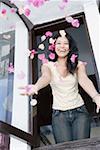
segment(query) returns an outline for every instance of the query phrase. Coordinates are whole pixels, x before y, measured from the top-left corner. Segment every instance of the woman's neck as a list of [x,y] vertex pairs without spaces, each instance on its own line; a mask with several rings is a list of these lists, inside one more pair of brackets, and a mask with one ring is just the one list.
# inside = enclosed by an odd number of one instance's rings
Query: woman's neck
[[66,66],[66,63],[67,59],[65,58],[58,58],[57,63],[61,66]]

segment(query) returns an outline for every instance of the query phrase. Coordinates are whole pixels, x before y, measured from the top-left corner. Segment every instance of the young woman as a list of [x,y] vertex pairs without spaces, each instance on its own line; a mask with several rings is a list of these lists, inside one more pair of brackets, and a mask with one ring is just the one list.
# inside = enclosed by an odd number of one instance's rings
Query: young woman
[[56,143],[81,139],[88,138],[90,137],[90,119],[91,121],[89,114],[86,109],[84,102],[81,96],[78,92],[78,82],[84,90],[91,96],[93,100],[97,105],[98,111],[100,107],[100,95],[96,90],[93,84],[86,74],[85,65],[83,62],[78,60],[78,50],[72,37],[65,32],[64,33],[64,34],[59,33],[55,38],[55,50],[54,52],[56,56],[54,60],[47,63],[43,64],[41,69],[42,73],[41,77],[38,80],[34,85],[31,85],[32,87],[30,91],[28,92],[25,91],[26,86],[20,88],[24,91],[21,92],[22,95],[32,95],[37,94],[39,90],[43,88],[49,84],[51,85],[53,97],[53,103],[52,110],[53,108],[52,119],[52,127]]

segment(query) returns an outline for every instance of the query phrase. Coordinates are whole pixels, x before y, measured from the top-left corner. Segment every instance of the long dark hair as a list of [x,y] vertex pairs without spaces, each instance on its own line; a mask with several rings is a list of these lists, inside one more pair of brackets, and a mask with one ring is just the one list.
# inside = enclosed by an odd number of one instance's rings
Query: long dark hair
[[[78,53],[78,49],[74,40],[67,32],[65,36],[68,40],[69,42],[69,47],[70,51],[69,52],[67,55],[67,61],[66,65],[69,72],[73,74],[74,74],[75,71],[78,63],[78,58],[79,54]],[[53,62],[57,61],[58,57],[58,56],[55,51],[53,51],[51,52],[55,54],[55,58],[53,60],[49,58],[49,61],[53,61]],[[74,53],[76,57],[75,60],[75,62],[73,62],[72,63],[71,58]],[[61,36],[59,33],[57,34],[52,38],[54,39],[58,39],[56,38],[61,37]]]

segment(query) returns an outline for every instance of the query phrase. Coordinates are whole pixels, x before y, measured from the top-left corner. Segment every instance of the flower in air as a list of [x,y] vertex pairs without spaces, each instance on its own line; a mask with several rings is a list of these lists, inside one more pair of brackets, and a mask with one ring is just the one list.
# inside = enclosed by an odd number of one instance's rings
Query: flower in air
[[24,8],[24,14],[27,16],[29,16],[31,12],[32,11],[28,8]]
[[55,43],[55,39],[51,38],[50,37],[49,42],[50,44],[54,44]]
[[49,56],[49,57],[51,60],[55,59],[55,54],[54,53],[50,53]]
[[30,59],[33,59],[35,54],[37,54],[37,52],[33,49],[32,51],[31,49],[30,55]]
[[77,27],[77,29],[80,25],[79,20],[77,19],[73,19],[71,23],[73,27]]
[[75,63],[75,59],[77,58],[77,55],[73,54],[72,55],[70,59],[72,63]]
[[11,10],[11,13],[16,13],[17,9],[15,8],[11,8],[10,12]]
[[46,36],[44,34],[41,38],[42,43],[46,38]]
[[39,54],[38,57],[42,62],[43,63],[47,63],[48,61],[46,58],[44,52],[43,54]]
[[51,31],[47,31],[45,34],[46,37],[51,37],[52,36],[52,32]]
[[14,73],[14,67],[12,63],[10,63],[8,69],[8,73]]
[[64,37],[66,34],[65,30],[60,30],[59,32],[62,37]]
[[46,0],[31,0],[31,2],[33,5],[33,6],[38,8],[39,7],[43,5],[45,1]]
[[50,46],[49,44],[48,50],[54,51],[55,49],[55,44],[51,44]]
[[1,11],[2,16],[3,15],[6,15],[7,11],[4,7]]
[[17,75],[18,79],[21,80],[25,78],[25,73],[22,71],[20,71]]
[[44,50],[45,47],[44,44],[40,44],[38,47],[39,49]]

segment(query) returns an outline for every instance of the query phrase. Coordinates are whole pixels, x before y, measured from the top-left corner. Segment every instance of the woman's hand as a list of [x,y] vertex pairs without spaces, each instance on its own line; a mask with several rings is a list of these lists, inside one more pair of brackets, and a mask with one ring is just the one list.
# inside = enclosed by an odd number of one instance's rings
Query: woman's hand
[[30,84],[26,86],[22,86],[18,88],[21,89],[21,93],[20,94],[24,96],[26,95],[29,96],[36,94],[38,94],[38,88],[35,84],[33,85],[34,84]]
[[99,113],[100,107],[100,94],[97,94],[93,99],[97,106],[96,112]]

